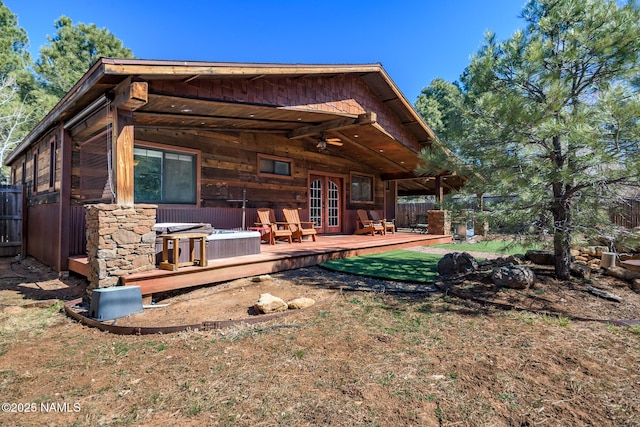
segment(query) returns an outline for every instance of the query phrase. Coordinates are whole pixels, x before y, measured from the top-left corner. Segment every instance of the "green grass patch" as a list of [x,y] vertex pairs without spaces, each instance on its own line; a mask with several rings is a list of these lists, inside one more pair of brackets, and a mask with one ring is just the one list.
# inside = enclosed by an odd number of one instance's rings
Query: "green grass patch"
[[473,243],[441,244],[434,245],[431,247],[448,249],[459,252],[463,251],[470,252],[484,252],[508,255],[519,254],[524,254],[528,250],[534,250],[541,249],[541,245],[537,244],[528,245],[524,245],[516,242],[504,240],[492,240]]
[[364,276],[410,282],[426,283],[430,283],[434,281],[437,275],[437,264],[443,255],[428,254],[419,252],[403,250],[394,250],[382,253],[367,255],[329,261],[321,264],[322,267],[341,272]]

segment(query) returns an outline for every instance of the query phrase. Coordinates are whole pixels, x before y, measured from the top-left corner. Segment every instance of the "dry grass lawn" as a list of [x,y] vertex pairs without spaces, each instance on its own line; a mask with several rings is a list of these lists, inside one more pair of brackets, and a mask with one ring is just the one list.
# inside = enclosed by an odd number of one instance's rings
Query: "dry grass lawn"
[[[54,307],[31,307],[27,304],[56,292],[69,297],[83,286],[73,279],[58,281],[41,269],[14,265],[12,270],[0,271],[0,308],[0,394],[17,412],[0,413],[0,425],[165,426],[377,425],[382,426],[640,426],[640,328],[577,320],[564,316],[494,308],[437,293],[397,294],[343,291],[328,302],[273,322],[214,331],[191,331],[166,335],[120,336],[79,325]],[[305,286],[294,272],[273,275],[280,286]],[[314,268],[317,288],[327,272]],[[242,287],[250,291],[250,281]]]

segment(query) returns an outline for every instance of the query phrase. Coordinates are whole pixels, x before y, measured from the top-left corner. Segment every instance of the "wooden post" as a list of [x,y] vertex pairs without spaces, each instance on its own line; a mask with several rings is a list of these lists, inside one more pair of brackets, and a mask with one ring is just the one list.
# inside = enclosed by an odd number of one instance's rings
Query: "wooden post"
[[148,83],[141,81],[132,81],[132,77],[128,77],[116,87],[112,104],[112,162],[114,174],[114,184],[116,197],[115,204],[130,206],[134,205],[134,168],[133,163],[134,135],[133,112],[148,102]]
[[58,246],[59,250],[57,270],[61,272],[68,270],[68,260],[70,253],[70,241],[69,237],[71,233],[70,209],[71,201],[72,151],[73,141],[67,130],[60,126],[59,139],[59,145],[60,179],[59,183],[60,187],[59,206],[59,239]]
[[134,138],[133,113],[129,111],[125,111],[115,108],[112,112],[112,162],[114,174],[113,178],[116,197],[115,203],[119,205],[128,206],[134,206],[134,200],[133,158]]
[[436,196],[436,200],[441,208],[438,209],[442,210],[443,201],[444,197],[444,192],[443,179],[441,175],[440,175],[436,177],[435,188]]

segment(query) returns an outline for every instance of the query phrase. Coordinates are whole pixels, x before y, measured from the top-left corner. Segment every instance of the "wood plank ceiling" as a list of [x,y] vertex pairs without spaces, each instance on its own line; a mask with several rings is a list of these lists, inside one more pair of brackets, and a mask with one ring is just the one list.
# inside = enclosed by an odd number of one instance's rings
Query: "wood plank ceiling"
[[403,144],[385,131],[376,121],[376,115],[372,113],[360,115],[341,113],[331,113],[276,106],[270,106],[184,97],[162,94],[150,93],[148,103],[134,112],[134,126],[141,128],[147,128],[185,130],[205,130],[221,132],[237,132],[246,131],[262,133],[277,133],[293,139],[306,139],[315,144],[322,135],[327,138],[339,138],[343,145],[339,147],[329,147],[333,152],[344,157],[357,158],[379,173],[386,180],[394,179],[399,180],[399,190],[401,194],[435,194],[435,180],[416,178],[415,170],[419,160],[416,152]]

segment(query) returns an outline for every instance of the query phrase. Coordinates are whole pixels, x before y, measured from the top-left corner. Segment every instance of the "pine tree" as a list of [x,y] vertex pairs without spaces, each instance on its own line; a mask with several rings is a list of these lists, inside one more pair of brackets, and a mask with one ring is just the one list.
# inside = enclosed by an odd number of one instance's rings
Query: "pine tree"
[[94,24],[87,24],[81,23],[74,25],[69,17],[63,16],[55,22],[56,35],[52,37],[48,36],[48,45],[41,46],[40,53],[35,65],[35,71],[47,91],[58,99],[65,95],[90,67],[101,57],[133,58],[133,54],[131,50],[125,47],[121,41],[105,28],[99,28]]
[[634,1],[621,5],[612,0],[530,0],[521,12],[527,26],[504,42],[497,42],[493,34],[487,35],[484,45],[474,57],[462,77],[464,129],[462,134],[443,139],[486,180],[477,182],[476,190],[510,197],[517,196],[517,202],[505,215],[518,217],[520,221],[541,224],[553,233],[556,275],[563,280],[570,275],[570,246],[574,235],[600,227],[607,221],[606,208],[630,186],[640,186],[639,108],[640,102],[638,87],[640,40],[640,12]]

